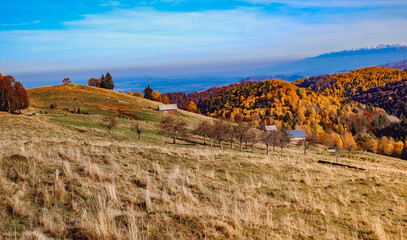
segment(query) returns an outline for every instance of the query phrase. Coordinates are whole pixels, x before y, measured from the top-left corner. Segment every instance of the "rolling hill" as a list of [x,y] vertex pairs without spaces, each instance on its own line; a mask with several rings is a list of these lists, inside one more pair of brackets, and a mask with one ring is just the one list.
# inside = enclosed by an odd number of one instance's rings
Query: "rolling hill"
[[[406,238],[407,162],[369,153],[359,153],[343,154],[340,162],[365,168],[365,171],[320,164],[318,160],[332,160],[336,158],[319,146],[314,146],[305,157],[301,146],[291,145],[281,157],[277,152],[266,156],[263,146],[257,145],[242,152],[228,147],[223,151],[203,145],[200,137],[194,135],[175,144],[159,133],[157,121],[161,113],[154,110],[158,103],[114,92],[85,86],[70,85],[29,89],[32,105],[23,115],[0,114],[0,159],[0,238],[7,239],[210,239],[381,239]],[[129,117],[119,119],[119,126],[111,137],[97,124],[104,115],[120,114],[124,111],[140,116],[143,120],[136,120]],[[181,111],[177,114],[191,126],[207,117],[196,114]],[[139,123],[143,130],[141,140],[137,142],[130,126]],[[79,107],[90,114],[80,114],[63,111]],[[51,110],[50,104],[57,106]]]

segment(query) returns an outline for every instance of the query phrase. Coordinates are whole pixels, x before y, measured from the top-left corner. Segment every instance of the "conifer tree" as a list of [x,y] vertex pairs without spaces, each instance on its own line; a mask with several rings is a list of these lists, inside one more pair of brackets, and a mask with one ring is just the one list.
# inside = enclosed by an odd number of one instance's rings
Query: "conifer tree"
[[103,88],[111,90],[115,89],[114,88],[114,84],[113,79],[110,73],[107,73],[106,76],[102,75],[101,82],[101,83],[100,87]]
[[153,98],[153,89],[149,86],[151,85],[147,85],[145,88],[144,93],[144,98],[152,100]]

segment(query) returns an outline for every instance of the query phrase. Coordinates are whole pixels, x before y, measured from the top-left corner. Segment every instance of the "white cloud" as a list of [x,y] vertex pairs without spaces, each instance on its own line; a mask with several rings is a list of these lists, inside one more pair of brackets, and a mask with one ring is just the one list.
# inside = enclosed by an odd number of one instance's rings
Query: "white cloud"
[[[71,69],[101,67],[115,68],[137,66],[191,65],[274,60],[308,56],[324,52],[362,47],[384,43],[407,43],[407,20],[400,18],[379,18],[346,20],[339,22],[332,18],[322,22],[309,24],[300,16],[291,17],[273,14],[259,8],[240,8],[229,10],[214,10],[187,12],[174,12],[158,11],[151,8],[135,8],[127,10],[115,9],[107,13],[86,15],[80,20],[64,22],[64,28],[59,30],[1,31],[0,36],[0,46],[9,50],[3,54],[0,63],[5,68],[15,71],[25,71],[53,69]],[[20,60],[15,56],[24,56],[25,62]]]

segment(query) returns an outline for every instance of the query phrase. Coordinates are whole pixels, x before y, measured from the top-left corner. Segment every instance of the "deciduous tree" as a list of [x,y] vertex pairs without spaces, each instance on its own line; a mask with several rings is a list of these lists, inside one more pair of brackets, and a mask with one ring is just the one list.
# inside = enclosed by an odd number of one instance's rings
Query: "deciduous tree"
[[158,91],[154,91],[153,93],[153,97],[152,100],[159,102],[161,102],[162,101],[161,96],[161,95]]
[[99,88],[101,84],[101,80],[96,78],[92,78],[88,80],[88,85],[90,86],[97,87]]
[[188,133],[186,129],[187,127],[187,123],[183,120],[180,118],[173,115],[167,115],[163,117],[159,126],[160,126],[160,132],[168,136],[173,139],[173,144],[177,143],[176,142],[176,138],[179,137],[187,137]]
[[0,74],[0,111],[6,111],[12,113],[16,113],[21,111],[21,109],[27,108],[29,104],[28,94],[24,87],[20,82],[16,81],[13,77],[9,75],[5,76]]
[[72,80],[71,82],[70,78],[64,78],[62,82],[63,82],[63,85],[67,85],[72,84]]
[[105,116],[100,123],[100,125],[107,128],[109,132],[109,135],[112,136],[112,129],[117,127],[118,126],[118,122],[116,117],[110,116]]

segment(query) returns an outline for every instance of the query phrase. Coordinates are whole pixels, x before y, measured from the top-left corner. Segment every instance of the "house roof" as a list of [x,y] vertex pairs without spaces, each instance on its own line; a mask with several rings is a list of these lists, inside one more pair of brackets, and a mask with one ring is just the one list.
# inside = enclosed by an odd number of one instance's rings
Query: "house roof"
[[262,130],[267,131],[277,131],[277,129],[276,125],[262,125],[261,128]]
[[289,130],[288,133],[290,138],[300,138],[307,137],[307,135],[305,131],[303,130]]
[[158,111],[169,111],[176,110],[178,109],[177,104],[165,104],[163,105],[159,105],[158,109],[160,110]]

